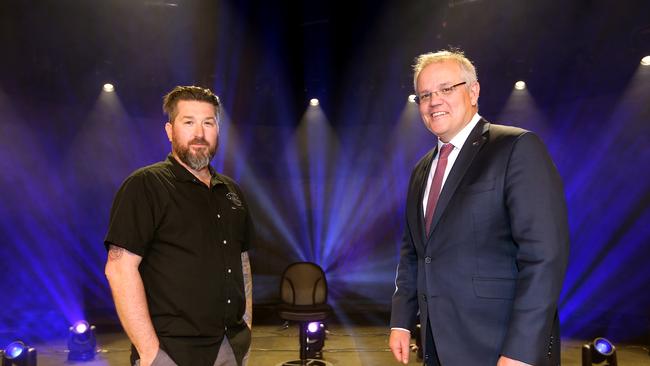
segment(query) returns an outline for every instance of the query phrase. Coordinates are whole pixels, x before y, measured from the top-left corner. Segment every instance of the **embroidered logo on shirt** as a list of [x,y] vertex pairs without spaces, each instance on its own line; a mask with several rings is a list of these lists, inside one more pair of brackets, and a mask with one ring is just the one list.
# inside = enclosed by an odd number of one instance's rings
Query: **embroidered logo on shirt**
[[226,194],[226,198],[230,200],[235,206],[242,207],[242,203],[240,199],[237,194],[233,192],[230,192]]

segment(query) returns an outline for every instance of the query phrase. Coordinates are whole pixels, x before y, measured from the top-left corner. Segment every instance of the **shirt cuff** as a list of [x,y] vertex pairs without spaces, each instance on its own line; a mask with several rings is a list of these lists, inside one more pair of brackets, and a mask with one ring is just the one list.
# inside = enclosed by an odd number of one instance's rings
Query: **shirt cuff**
[[411,333],[410,330],[404,328],[396,327],[392,327],[391,330],[401,330],[409,333],[409,334]]

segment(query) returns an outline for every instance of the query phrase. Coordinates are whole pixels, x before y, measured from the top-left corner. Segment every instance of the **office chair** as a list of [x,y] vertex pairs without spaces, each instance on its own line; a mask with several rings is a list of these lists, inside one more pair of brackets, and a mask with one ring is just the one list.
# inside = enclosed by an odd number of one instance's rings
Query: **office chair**
[[286,268],[281,278],[280,291],[281,303],[278,307],[278,313],[281,319],[288,321],[297,321],[300,326],[300,360],[286,361],[283,366],[301,365],[318,366],[326,366],[325,362],[313,359],[322,357],[321,349],[324,345],[325,331],[322,321],[328,317],[332,309],[327,303],[327,284],[324,272],[318,265],[310,262],[298,262],[290,265]]

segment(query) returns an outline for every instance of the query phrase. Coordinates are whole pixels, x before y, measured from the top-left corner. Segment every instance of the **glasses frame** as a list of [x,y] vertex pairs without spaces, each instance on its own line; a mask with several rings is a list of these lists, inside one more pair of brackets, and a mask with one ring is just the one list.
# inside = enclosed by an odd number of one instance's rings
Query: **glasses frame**
[[415,96],[415,101],[418,105],[424,100],[429,100],[433,94],[438,97],[450,95],[457,87],[468,83],[465,81],[447,87],[445,87],[438,90],[425,93]]

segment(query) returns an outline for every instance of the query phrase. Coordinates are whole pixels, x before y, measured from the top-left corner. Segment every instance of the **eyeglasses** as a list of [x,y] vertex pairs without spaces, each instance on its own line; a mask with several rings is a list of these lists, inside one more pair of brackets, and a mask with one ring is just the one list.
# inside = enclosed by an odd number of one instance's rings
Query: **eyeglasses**
[[443,96],[449,96],[454,91],[456,87],[466,84],[468,82],[461,82],[454,85],[447,87],[442,88],[437,91],[435,91],[424,93],[415,97],[415,101],[418,105],[423,102],[425,103],[429,102],[434,94],[438,97]]

